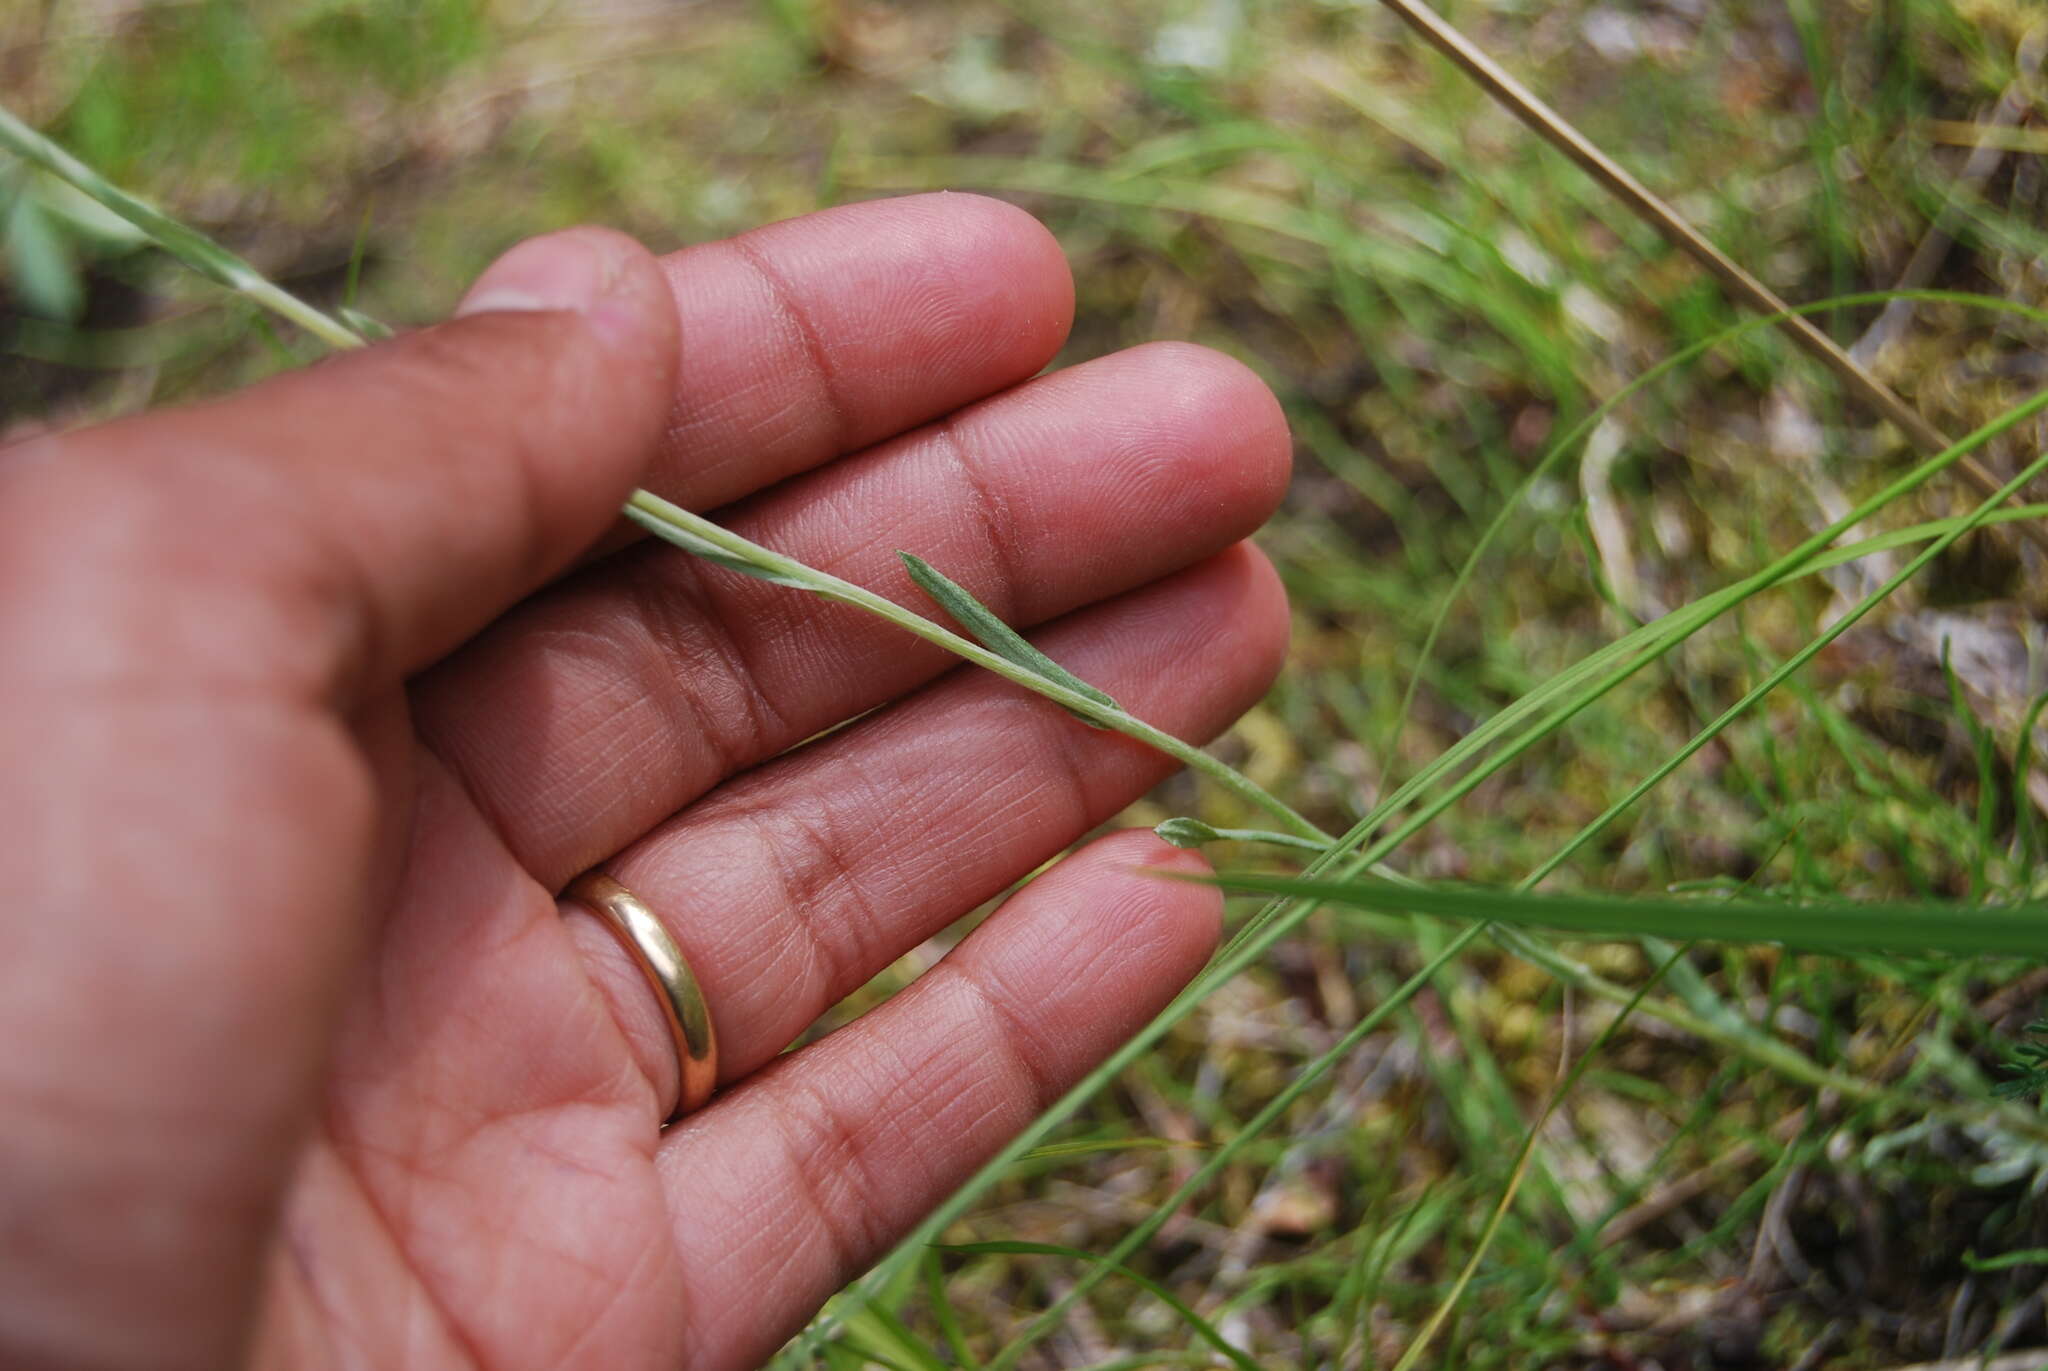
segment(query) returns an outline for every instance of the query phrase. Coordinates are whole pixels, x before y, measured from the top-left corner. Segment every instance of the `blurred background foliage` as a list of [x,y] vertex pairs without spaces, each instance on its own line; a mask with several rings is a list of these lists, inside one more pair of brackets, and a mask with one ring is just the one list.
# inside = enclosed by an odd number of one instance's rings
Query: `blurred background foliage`
[[[1905,467],[1906,446],[1772,333],[1751,333],[1632,399],[1527,494],[1425,663],[1419,649],[1460,564],[1552,441],[1649,365],[1740,320],[1719,288],[1368,0],[1145,0],[1141,3],[559,0],[0,0],[0,99],[120,182],[216,235],[295,291],[403,326],[437,319],[487,260],[520,237],[579,221],[612,223],[665,250],[848,199],[943,186],[1002,194],[1044,218],[1074,264],[1080,315],[1063,363],[1160,336],[1197,340],[1246,360],[1276,388],[1296,425],[1298,478],[1266,536],[1297,604],[1294,660],[1272,696],[1219,745],[1236,765],[1337,829],[1484,719],[1628,628],[1755,570]],[[1261,1363],[1355,1367],[1398,1359],[1472,1257],[1531,1129],[1530,1169],[1423,1364],[1486,1367],[1885,1367],[2048,1346],[2048,1133],[1988,1103],[2048,991],[2048,971],[2019,964],[1691,947],[1650,992],[1874,1087],[1858,1098],[1565,986],[1552,972],[1485,944],[1452,963],[1144,1247],[1132,1266]],[[1442,10],[1747,267],[1793,301],[1911,284],[2048,304],[2048,8],[2032,0],[1461,0]],[[2043,896],[2042,575],[2037,549],[2009,532],[1975,536],[1649,796],[1552,880],[1578,888],[2005,899]],[[1104,1250],[1450,935],[1434,922],[1327,911],[1198,1013],[948,1237]],[[17,434],[216,390],[315,354],[64,189],[0,161],[0,432]],[[1852,567],[1757,598],[1483,785],[1395,857],[1414,876],[1512,883],[1875,582]],[[2040,326],[1952,303],[1827,312],[1820,323],[1949,432],[1967,432],[2048,381]],[[898,1290],[835,1356],[942,1366],[987,1356],[1074,1280],[1080,1259],[990,1250],[934,1256],[935,1280]],[[1112,1276],[1027,1355],[1026,1365],[1179,1365],[1217,1360],[1187,1313]],[[1182,778],[1125,818],[1258,822]],[[1557,943],[1584,967],[1636,988],[1665,948]],[[1942,481],[1883,515],[1889,528],[1966,511],[1975,500]],[[2035,424],[1979,455],[2002,475],[2043,450]],[[819,1026],[868,1006],[944,951],[939,939]],[[1548,1114],[1563,1058],[1598,1051]]]

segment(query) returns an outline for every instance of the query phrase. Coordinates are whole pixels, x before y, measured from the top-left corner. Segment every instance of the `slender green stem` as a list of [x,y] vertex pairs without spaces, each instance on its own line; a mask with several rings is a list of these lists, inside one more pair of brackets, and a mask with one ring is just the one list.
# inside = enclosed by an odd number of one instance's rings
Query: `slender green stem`
[[[1419,0],[1381,0],[1386,5],[1514,115],[1579,166],[1627,207],[1722,283],[1734,297],[1776,320],[1793,341],[1902,432],[1928,457],[1948,451],[1953,444],[1921,414],[1818,328],[1698,231],[1668,203],[1656,195],[1466,37]],[[1974,457],[1965,455],[1956,466],[1982,494],[2000,488],[1997,480]],[[2030,524],[2020,526],[2039,542],[2048,543],[2048,536]]]
[[[1604,400],[1552,446],[1520,482],[1487,525],[1439,603],[1407,681],[1384,754],[1390,766],[1398,754],[1398,744],[1411,713],[1418,688],[1452,612],[1480,564],[1526,498],[1595,427],[1631,397],[1690,362],[1736,339],[1780,324],[1780,316],[1775,314],[1742,322],[1669,355]],[[1908,300],[1951,303],[2017,315],[2048,325],[2048,313],[2020,303],[1975,293],[1933,290],[1885,290],[1838,296],[1797,306],[1790,313],[1808,315],[1862,305]],[[2044,511],[2039,505],[2001,511],[1987,522],[2037,517]]]
[[73,187],[135,225],[164,250],[200,274],[243,295],[335,347],[352,348],[364,345],[364,339],[348,326],[270,282],[254,266],[222,246],[116,186],[6,109],[0,106],[0,147]]
[[[690,540],[712,545],[740,563],[770,574],[771,579],[864,609],[1001,676],[1052,699],[1085,718],[1150,745],[1209,778],[1234,795],[1276,816],[1295,835],[1326,847],[1331,837],[1300,813],[1221,760],[1119,709],[1107,708],[1070,689],[1019,668],[974,643],[882,597],[752,543],[641,489],[633,492],[623,513],[657,536],[695,550]],[[135,224],[171,255],[204,276],[239,293],[338,348],[361,347],[366,341],[357,331],[274,285],[244,259],[115,185],[0,106],[0,145],[30,164],[53,175]]]
[[698,554],[713,553],[717,563],[862,609],[1056,703],[1085,719],[1148,744],[1212,780],[1233,795],[1274,815],[1297,836],[1327,847],[1332,838],[1303,815],[1241,773],[1206,752],[1127,713],[1028,670],[882,596],[766,548],[642,489],[632,494],[624,512],[636,524],[656,536]]
[[1682,950],[1665,957],[1618,1014],[1612,1017],[1592,1044],[1572,1064],[1569,1071],[1551,1092],[1533,1122],[1525,1129],[1514,1167],[1469,1257],[1452,1285],[1396,1364],[1394,1371],[1408,1371],[1418,1362],[1466,1292],[1495,1241],[1526,1176],[1544,1127],[1590,1066],[1618,1034],[1626,1021],[1682,954]]
[[2048,466],[2048,455],[2043,455],[1997,489],[1974,512],[1914,556],[1902,568],[1771,673],[1576,834],[1520,884],[1529,889],[1547,877],[1617,817],[1715,738],[1729,725],[1859,621],[1964,534],[1982,524],[1995,505],[2016,493]]
[[1306,1066],[1244,1125],[1235,1138],[1214,1152],[1141,1222],[1127,1233],[987,1363],[987,1371],[1007,1371],[1037,1339],[1057,1325],[1070,1307],[1131,1257],[1180,1208],[1203,1189],[1234,1160],[1242,1147],[1260,1135],[1332,1069],[1477,938],[1484,926],[1475,924],[1458,933],[1441,951],[1351,1027],[1334,1044]]

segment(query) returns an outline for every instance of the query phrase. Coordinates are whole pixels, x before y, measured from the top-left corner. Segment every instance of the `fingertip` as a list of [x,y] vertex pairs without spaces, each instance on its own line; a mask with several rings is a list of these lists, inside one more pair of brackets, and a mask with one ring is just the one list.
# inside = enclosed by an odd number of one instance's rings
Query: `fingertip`
[[[1199,712],[1175,725],[1181,736],[1203,741],[1220,733],[1264,696],[1284,666],[1292,633],[1286,592],[1269,558],[1249,541],[1239,541],[1166,582],[1134,604],[1138,612],[1155,619],[1162,629],[1152,656],[1154,675],[1172,661],[1215,664],[1198,698]],[[1134,692],[1140,712],[1159,707],[1150,693]],[[1128,689],[1119,681],[1112,694]]]
[[[597,424],[635,437],[619,443],[587,444],[574,454],[584,461],[553,461],[534,468],[546,498],[568,509],[582,503],[585,490],[601,490],[598,507],[609,510],[612,490],[640,482],[668,426],[679,364],[680,320],[658,260],[632,236],[600,226],[579,226],[524,240],[497,258],[467,291],[447,324],[416,337],[420,349],[443,356],[472,347],[479,359],[510,351],[533,359],[526,382],[511,384],[505,357],[498,357],[500,386],[521,390],[511,401],[540,415],[558,416],[563,431]],[[585,342],[579,345],[562,330],[566,315],[582,323]],[[591,465],[598,453],[618,459],[617,464]],[[494,343],[473,336],[500,332]]]
[[1075,288],[1071,270],[1059,241],[1040,219],[1016,205],[980,193],[946,191],[913,198],[927,202],[963,247],[962,257],[987,264],[1009,292],[1011,307],[1006,311],[1017,352],[1049,361],[1068,338],[1075,312]]
[[1123,493],[1117,509],[1141,506],[1165,528],[1205,527],[1225,539],[1247,536],[1267,519],[1284,497],[1291,473],[1292,443],[1286,417],[1272,391],[1251,368],[1222,352],[1189,342],[1167,341],[1143,344],[1054,374],[1037,390],[1036,402],[1066,412],[1082,408],[1090,412],[1090,448],[1110,470]]
[[977,378],[973,399],[1023,379],[1049,365],[1068,338],[1075,312],[1075,286],[1062,247],[1043,223],[1019,207],[982,194],[941,191],[864,204],[883,229],[901,234],[899,251],[918,260],[923,281],[910,297],[913,334],[945,338],[955,355],[945,363]]
[[1046,932],[1052,964],[1068,988],[1061,995],[1097,1002],[1116,1041],[1134,1031],[1205,964],[1219,937],[1224,903],[1219,889],[1182,878],[1207,876],[1211,868],[1198,852],[1174,848],[1148,830],[1128,830],[1107,835],[1078,850],[1019,897],[1017,913],[1026,917],[1057,910],[1065,916]]
[[527,239],[502,254],[478,278],[452,314],[458,320],[481,314],[567,311],[582,315],[606,342],[621,347],[643,347],[651,343],[673,347],[676,315],[669,303],[664,278],[652,254],[627,234],[595,226],[582,226]]
[[1233,618],[1244,639],[1245,660],[1251,665],[1245,675],[1262,696],[1278,677],[1285,664],[1291,640],[1291,607],[1284,583],[1272,560],[1254,543],[1246,539],[1223,551],[1216,560],[1235,588],[1238,603]]
[[1255,526],[1277,507],[1291,476],[1292,440],[1287,417],[1270,387],[1248,364],[1213,348],[1185,341],[1169,340],[1138,345],[1125,355],[1144,364],[1151,377],[1153,404],[1163,434],[1188,451],[1212,453],[1211,469],[1203,474],[1219,493],[1244,509]]
[[1122,831],[1099,840],[1087,850],[1130,862],[1156,900],[1151,917],[1169,922],[1179,935],[1174,941],[1189,958],[1181,982],[1192,976],[1213,951],[1220,935],[1224,906],[1223,891],[1205,882],[1214,875],[1213,867],[1199,850],[1172,846],[1150,829]]
[[653,487],[694,507],[724,504],[1024,381],[1053,359],[1071,327],[1075,289],[1059,245],[1038,221],[1015,207],[986,197],[948,191],[845,204],[683,249],[660,260],[675,309],[687,319],[689,336],[716,337],[717,347],[691,347],[664,460]]

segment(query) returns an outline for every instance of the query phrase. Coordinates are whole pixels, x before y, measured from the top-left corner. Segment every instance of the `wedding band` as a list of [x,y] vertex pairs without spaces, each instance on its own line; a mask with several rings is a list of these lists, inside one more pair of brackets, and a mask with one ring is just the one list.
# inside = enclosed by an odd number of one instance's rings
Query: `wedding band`
[[708,1009],[695,978],[673,937],[643,901],[613,878],[594,871],[579,877],[565,891],[562,898],[580,903],[595,912],[638,967],[664,1011],[679,1065],[679,1097],[668,1123],[702,1105],[714,1091],[717,1074],[716,1044]]

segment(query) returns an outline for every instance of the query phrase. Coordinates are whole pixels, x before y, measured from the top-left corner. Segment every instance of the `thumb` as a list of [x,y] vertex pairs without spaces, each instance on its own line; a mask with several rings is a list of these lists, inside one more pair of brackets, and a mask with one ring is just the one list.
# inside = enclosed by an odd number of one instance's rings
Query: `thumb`
[[[345,701],[404,677],[441,655],[568,564],[608,526],[661,440],[673,401],[678,312],[654,259],[633,240],[607,230],[574,229],[521,243],[482,275],[451,321],[284,376],[216,402],[151,414],[40,442],[4,469],[18,478],[0,534],[0,563],[66,567],[72,593],[125,611],[43,619],[37,626],[44,660],[176,674],[181,666],[307,688]],[[51,630],[85,641],[51,642]]]

